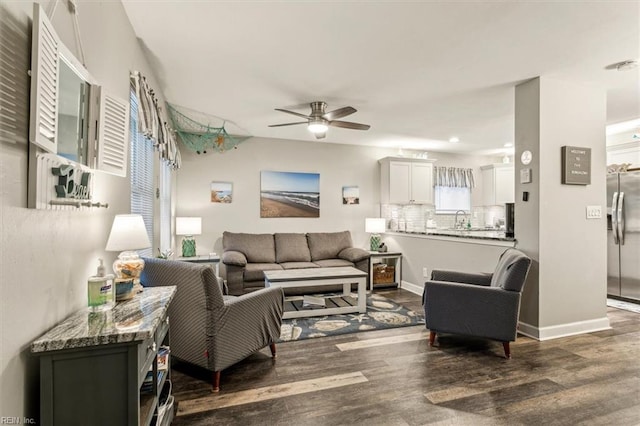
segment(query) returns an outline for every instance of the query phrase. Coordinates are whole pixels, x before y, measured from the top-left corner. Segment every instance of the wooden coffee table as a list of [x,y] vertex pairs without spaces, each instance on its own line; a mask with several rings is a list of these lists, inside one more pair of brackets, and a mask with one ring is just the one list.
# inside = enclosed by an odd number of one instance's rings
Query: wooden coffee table
[[[303,308],[303,296],[287,298],[283,319],[350,313],[366,313],[366,283],[367,273],[353,267],[330,267],[328,268],[318,268],[265,271],[265,287],[278,286],[284,288],[299,288],[343,284],[343,295],[325,297],[326,308]],[[357,299],[351,297],[351,283],[358,283]]]

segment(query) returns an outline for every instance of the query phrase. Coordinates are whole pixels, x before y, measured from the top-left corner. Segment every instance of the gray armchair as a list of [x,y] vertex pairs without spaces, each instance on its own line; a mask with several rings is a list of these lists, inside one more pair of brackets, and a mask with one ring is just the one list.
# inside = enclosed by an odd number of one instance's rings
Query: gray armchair
[[222,288],[211,266],[200,264],[150,258],[146,258],[141,280],[144,287],[176,285],[177,289],[174,299],[169,306],[171,355],[181,360],[200,366],[213,372],[213,392],[219,391],[221,371],[268,345],[274,358],[276,355],[275,341],[280,337],[284,299],[284,294],[281,288],[275,287],[261,290],[239,297],[223,295]]
[[501,255],[494,273],[469,273],[450,271],[434,270],[430,280],[425,283],[423,298],[426,326],[430,331],[430,345],[434,344],[437,333],[449,333],[475,336],[502,341],[506,358],[511,358],[509,342],[516,340],[517,328],[521,294],[532,260],[519,250],[509,248]]

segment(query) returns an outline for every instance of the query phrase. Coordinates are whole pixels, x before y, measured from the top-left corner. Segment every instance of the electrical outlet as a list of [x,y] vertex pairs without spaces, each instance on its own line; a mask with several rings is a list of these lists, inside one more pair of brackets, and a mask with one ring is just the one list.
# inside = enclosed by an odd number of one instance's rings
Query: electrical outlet
[[423,276],[424,278],[428,278],[428,269],[425,267],[423,267],[422,270]]
[[586,218],[589,219],[598,219],[602,217],[602,210],[601,206],[597,205],[593,206],[586,206]]

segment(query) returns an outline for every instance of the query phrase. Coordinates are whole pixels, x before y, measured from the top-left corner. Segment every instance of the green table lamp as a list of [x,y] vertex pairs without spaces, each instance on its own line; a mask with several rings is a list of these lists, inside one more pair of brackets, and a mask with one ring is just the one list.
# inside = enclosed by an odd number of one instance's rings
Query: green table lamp
[[176,217],[176,235],[183,235],[184,237],[182,241],[182,257],[194,257],[196,254],[196,242],[193,236],[201,234],[201,217]]
[[384,233],[386,230],[386,220],[383,218],[365,218],[365,232],[369,233],[371,234],[370,241],[370,251],[378,251],[380,244],[381,240],[380,233]]

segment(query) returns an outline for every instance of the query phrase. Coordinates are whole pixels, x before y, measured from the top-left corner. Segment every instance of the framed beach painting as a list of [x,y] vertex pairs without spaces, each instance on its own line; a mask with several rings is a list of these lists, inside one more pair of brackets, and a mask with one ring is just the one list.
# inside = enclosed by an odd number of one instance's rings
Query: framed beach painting
[[359,204],[359,186],[344,186],[342,189],[342,194],[343,204]]
[[232,203],[232,182],[217,182],[213,181],[215,182],[211,182],[210,191],[210,197],[212,203]]
[[261,171],[260,218],[296,217],[318,218],[320,213],[319,206],[320,199],[319,190],[319,173],[280,172],[276,171]]

